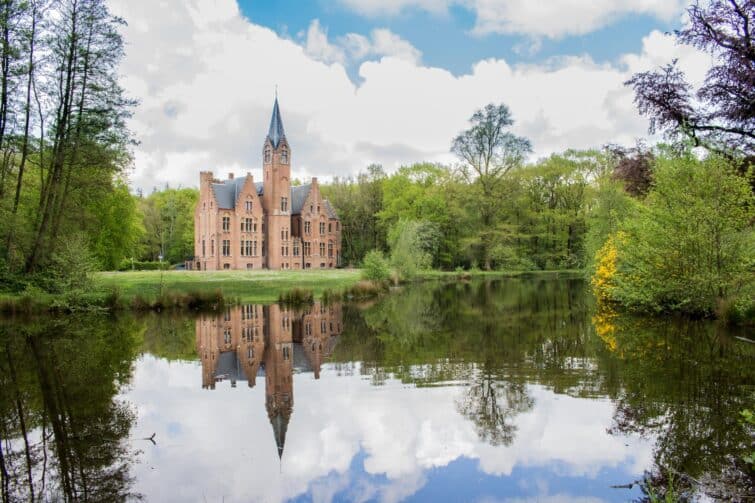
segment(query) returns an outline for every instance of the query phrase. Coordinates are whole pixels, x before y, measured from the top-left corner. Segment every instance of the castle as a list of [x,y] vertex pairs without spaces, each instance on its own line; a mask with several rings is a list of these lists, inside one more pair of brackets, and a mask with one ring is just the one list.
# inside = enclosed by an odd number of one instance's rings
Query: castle
[[291,186],[291,150],[285,135],[278,102],[276,96],[268,133],[263,146],[263,183],[255,182],[251,173],[236,179],[231,172],[225,181],[215,179],[212,172],[201,172],[199,198],[195,211],[195,247],[194,260],[188,266],[200,270],[237,269],[291,269],[332,268],[341,266],[341,223],[331,204],[322,197],[317,179],[313,177],[309,185]]

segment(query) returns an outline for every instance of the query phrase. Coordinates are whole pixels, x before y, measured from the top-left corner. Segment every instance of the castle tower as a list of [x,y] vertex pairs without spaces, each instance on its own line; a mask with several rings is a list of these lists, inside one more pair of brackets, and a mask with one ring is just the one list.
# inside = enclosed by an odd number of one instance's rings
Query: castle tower
[[291,152],[286,139],[276,95],[268,134],[265,140],[263,148],[263,205],[266,211],[266,223],[267,235],[266,248],[267,268],[272,269],[290,268],[290,259],[292,251],[290,230],[291,222],[291,207],[290,168]]

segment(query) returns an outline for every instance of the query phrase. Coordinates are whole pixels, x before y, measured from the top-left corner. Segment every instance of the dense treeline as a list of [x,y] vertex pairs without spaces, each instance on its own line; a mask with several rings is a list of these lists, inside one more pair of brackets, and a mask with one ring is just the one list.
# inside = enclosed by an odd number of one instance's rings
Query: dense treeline
[[135,244],[139,223],[134,217],[135,204],[122,175],[130,162],[129,149],[132,139],[125,124],[134,103],[127,98],[117,80],[118,65],[123,55],[123,42],[118,30],[123,21],[110,15],[104,0],[4,0],[0,5],[0,262],[6,282],[13,282],[15,278],[35,278],[44,285],[46,277],[67,273],[80,274],[71,264],[110,267]]
[[456,169],[443,165],[424,163],[403,167],[389,177],[378,166],[353,179],[339,180],[322,188],[343,218],[343,241],[345,262],[358,265],[367,251],[376,248],[388,253],[408,221],[418,224],[414,230],[420,237],[420,245],[429,256],[432,267],[447,269],[476,267],[492,269],[540,269],[579,268],[585,264],[586,211],[595,186],[590,182],[596,175],[613,170],[615,163],[609,153],[596,152],[571,152],[552,156],[533,165],[518,165],[498,180],[487,196],[496,203],[483,214],[478,210],[481,189],[475,181],[470,182]]

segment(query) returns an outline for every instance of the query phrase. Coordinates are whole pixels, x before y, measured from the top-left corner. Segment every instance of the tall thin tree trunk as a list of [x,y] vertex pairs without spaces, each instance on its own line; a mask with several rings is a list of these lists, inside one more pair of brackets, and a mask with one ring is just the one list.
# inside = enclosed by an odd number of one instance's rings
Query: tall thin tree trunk
[[25,110],[25,117],[24,134],[22,142],[21,158],[19,166],[17,180],[15,196],[11,214],[11,219],[9,232],[6,244],[6,260],[10,257],[15,231],[17,212],[19,204],[24,171],[29,148],[29,140],[30,118],[32,85],[34,69],[34,55],[37,18],[36,3],[32,0],[31,15],[31,28],[29,44],[29,54],[26,95]]
[[37,267],[40,257],[44,257],[43,247],[53,211],[58,205],[60,186],[64,169],[65,155],[68,145],[68,135],[70,131],[70,119],[73,94],[76,61],[75,54],[78,40],[77,31],[78,19],[77,0],[73,0],[72,4],[70,38],[68,44],[65,67],[61,72],[59,80],[59,86],[61,97],[57,113],[55,140],[53,144],[53,157],[51,161],[51,171],[44,196],[41,202],[40,212],[41,216],[35,239],[26,262],[26,271],[31,272]]

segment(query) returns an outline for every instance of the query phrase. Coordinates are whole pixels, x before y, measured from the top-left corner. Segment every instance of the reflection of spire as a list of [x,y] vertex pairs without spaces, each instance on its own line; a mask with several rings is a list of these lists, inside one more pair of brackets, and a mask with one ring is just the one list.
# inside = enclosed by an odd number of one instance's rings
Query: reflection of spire
[[339,305],[325,306],[316,303],[305,312],[296,312],[278,305],[264,306],[246,305],[234,307],[217,316],[202,316],[196,320],[196,347],[202,363],[202,387],[214,389],[217,382],[228,380],[233,388],[240,381],[246,380],[251,388],[259,375],[265,378],[265,405],[281,464],[287,430],[293,411],[293,371],[312,371],[318,379],[323,358],[331,354],[336,337],[341,333],[341,321],[342,315]]
[[285,444],[285,438],[290,417],[289,415],[284,416],[279,413],[276,416],[271,418],[271,422],[273,429],[276,444],[280,460],[282,456]]

